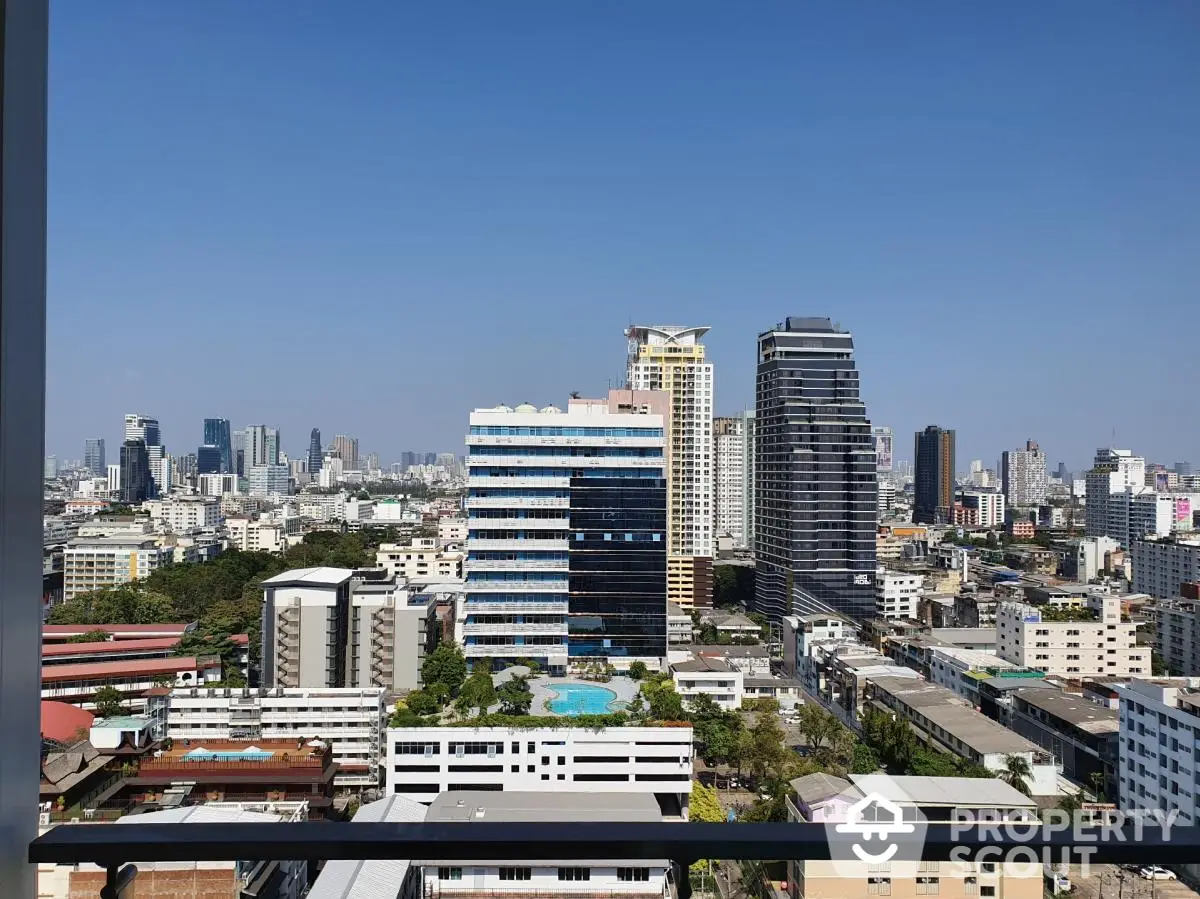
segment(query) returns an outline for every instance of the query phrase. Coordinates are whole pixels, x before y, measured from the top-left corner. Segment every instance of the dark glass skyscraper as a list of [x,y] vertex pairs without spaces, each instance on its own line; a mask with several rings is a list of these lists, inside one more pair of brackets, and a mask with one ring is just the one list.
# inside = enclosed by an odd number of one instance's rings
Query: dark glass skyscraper
[[128,504],[140,503],[151,497],[153,490],[146,444],[142,439],[124,441],[120,451],[120,497],[122,502]]
[[85,446],[84,465],[91,473],[93,477],[106,477],[107,473],[106,464],[105,442],[103,438],[86,439]]
[[[204,445],[215,447],[219,450],[219,473],[232,473],[234,469],[234,462],[230,424],[228,419],[205,418],[204,423]],[[210,473],[201,468],[199,473]]]
[[323,462],[323,456],[320,432],[318,428],[312,428],[310,436],[310,443],[308,451],[308,471],[314,478],[322,468]]
[[214,445],[205,444],[199,447],[195,455],[197,474],[229,473],[222,471],[223,462],[221,449]]
[[756,610],[777,620],[781,615],[833,612],[859,619],[873,616],[877,511],[876,459],[871,425],[860,397],[859,376],[854,363],[852,335],[825,318],[790,317],[775,328],[759,335],[756,390],[755,495]]
[[952,521],[955,498],[955,431],[931,425],[915,435],[914,458],[914,502],[913,519],[915,523],[933,524],[948,523]]
[[663,479],[573,476],[570,481],[570,523],[573,539],[568,543],[569,585],[569,652],[570,656],[630,657],[656,657],[665,654],[667,557],[666,528],[667,482]]

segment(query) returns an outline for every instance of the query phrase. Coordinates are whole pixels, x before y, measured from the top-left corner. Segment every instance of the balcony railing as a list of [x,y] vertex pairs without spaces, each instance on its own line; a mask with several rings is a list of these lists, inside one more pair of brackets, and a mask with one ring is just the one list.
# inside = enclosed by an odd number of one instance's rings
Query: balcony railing
[[[680,899],[691,899],[687,867],[700,859],[733,859],[746,861],[855,859],[852,840],[830,844],[825,824],[703,824],[604,822],[471,822],[442,823],[290,823],[100,824],[56,827],[31,843],[28,856],[31,863],[96,864],[108,870],[108,895],[118,897],[136,869],[121,867],[131,862],[402,859],[448,861],[570,859],[574,865],[586,861],[670,859],[675,869]],[[1039,859],[1046,850],[1056,859],[1073,849],[1090,863],[1189,864],[1200,851],[1200,826],[1173,826],[1168,832],[1146,824],[1139,835],[1131,824],[1114,832],[1096,827],[1051,831],[1046,828],[1005,828],[990,824],[969,825],[929,824],[923,834],[892,833],[887,837],[896,847],[894,860],[950,860],[955,849],[988,850],[994,860],[1011,850],[1032,851]]]

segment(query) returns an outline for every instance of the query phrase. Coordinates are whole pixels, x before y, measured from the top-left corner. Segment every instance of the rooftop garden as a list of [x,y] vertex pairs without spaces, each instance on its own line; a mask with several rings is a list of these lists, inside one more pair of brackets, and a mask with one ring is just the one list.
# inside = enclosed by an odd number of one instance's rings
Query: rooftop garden
[[1097,614],[1088,608],[1058,605],[1044,605],[1039,609],[1043,622],[1085,622],[1098,620]]

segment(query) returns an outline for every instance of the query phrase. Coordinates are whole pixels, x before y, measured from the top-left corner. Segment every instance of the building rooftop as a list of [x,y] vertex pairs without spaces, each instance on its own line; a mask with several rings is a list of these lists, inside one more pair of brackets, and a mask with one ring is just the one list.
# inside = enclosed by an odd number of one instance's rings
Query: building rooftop
[[1033,688],[1017,690],[1014,695],[1025,702],[1069,723],[1074,726],[1092,734],[1115,733],[1119,731],[1119,715],[1117,711],[1087,700],[1079,696],[1050,689]]
[[315,568],[293,569],[262,581],[263,586],[305,585],[318,586],[338,586],[349,580],[353,573],[352,569],[329,567],[313,567]]
[[193,626],[187,623],[161,623],[157,624],[59,625],[49,624],[43,626],[43,640],[54,639],[66,639],[72,636],[101,631],[111,635],[135,634],[140,635],[154,634],[159,635],[175,635],[180,637]]
[[[140,674],[151,675],[160,674],[164,675],[193,670],[201,667],[195,657],[172,657],[159,659],[142,659],[89,663],[55,665],[43,667],[41,676],[43,683],[50,682],[80,680],[96,680]],[[219,664],[219,660],[214,659],[214,665]]]
[[[332,860],[327,862],[307,895],[307,899],[394,899],[409,870],[411,862],[401,859],[376,859],[372,860]],[[425,820],[426,807],[418,802],[394,795],[384,799],[362,805],[353,817],[353,822],[415,823]]]
[[115,653],[162,650],[170,650],[179,644],[180,637],[157,637],[153,638],[104,641],[81,643],[63,642],[44,644],[42,648],[42,658],[60,656],[83,655],[91,653]]
[[673,663],[670,668],[675,672],[732,672],[736,670],[725,659],[716,657],[702,655],[689,660]]
[[937,628],[931,629],[931,636],[946,643],[954,645],[965,644],[996,643],[996,627],[980,628]]
[[818,772],[794,779],[790,783],[793,790],[801,801],[810,806],[815,803],[841,795],[851,787],[850,781],[822,772]]
[[868,774],[850,776],[856,788],[865,795],[874,793],[896,802],[930,806],[1000,808],[1036,808],[1036,802],[1032,799],[998,778],[941,777],[929,776],[896,776]]
[[45,738],[64,744],[74,743],[77,733],[81,730],[86,731],[91,727],[94,720],[93,713],[74,705],[62,702],[41,700],[41,735]]
[[[872,681],[878,688],[892,695],[899,702],[915,710],[930,722],[981,755],[1006,753],[1041,752],[1035,744],[965,704],[950,690],[924,681],[889,677],[881,677]],[[934,739],[942,739],[935,734]]]
[[440,793],[428,807],[425,820],[432,822],[500,821],[505,822],[659,822],[663,816],[653,795],[643,793],[508,791],[452,791]]
[[1012,663],[1000,658],[995,654],[982,650],[966,649],[955,646],[939,646],[931,648],[931,653],[935,656],[942,656],[963,662],[971,668],[986,669],[990,668],[1003,669],[1017,667]]
[[87,537],[75,537],[67,542],[67,549],[77,549],[92,546],[130,546],[143,547],[147,545],[154,546],[156,538],[152,535],[140,532],[128,535],[118,535]]

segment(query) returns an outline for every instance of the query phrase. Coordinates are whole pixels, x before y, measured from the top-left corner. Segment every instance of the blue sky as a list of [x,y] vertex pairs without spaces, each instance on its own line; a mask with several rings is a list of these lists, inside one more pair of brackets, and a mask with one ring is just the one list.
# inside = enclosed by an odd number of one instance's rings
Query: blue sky
[[830,315],[854,332],[870,418],[896,427],[898,457],[911,457],[911,432],[931,422],[958,429],[960,468],[1034,436],[1054,461],[1081,467],[1111,436],[1157,460],[1200,459],[1194,397],[1200,374],[1200,7],[1190,2],[1079,4],[626,2],[246,2],[53,4],[51,47],[48,453],[80,458],[85,436],[118,439],[123,412],[157,414],[170,452],[194,450],[205,415],[280,426],[289,452],[305,450],[309,428],[354,434],[388,463],[403,449],[461,450],[468,410],[502,401],[562,402],[571,389],[594,394],[622,376],[627,323],[709,324],[720,414],[753,404],[755,335],[787,315]]

